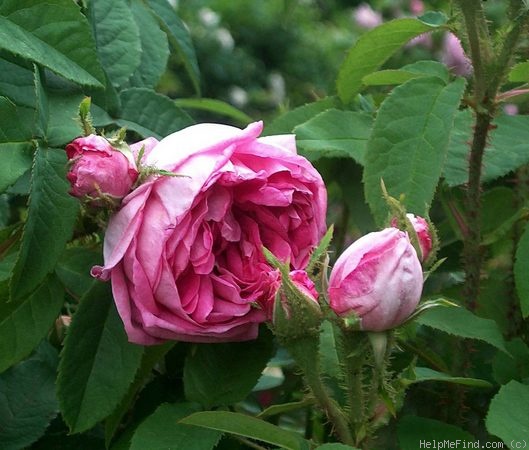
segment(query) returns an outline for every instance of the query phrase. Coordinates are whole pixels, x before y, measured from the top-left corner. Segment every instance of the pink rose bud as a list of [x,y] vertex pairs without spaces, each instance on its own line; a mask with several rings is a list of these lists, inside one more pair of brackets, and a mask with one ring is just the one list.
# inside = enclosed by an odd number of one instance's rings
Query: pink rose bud
[[317,290],[313,281],[309,277],[307,273],[303,270],[292,270],[289,275],[291,280],[298,290],[304,294],[307,297],[313,300],[317,303],[317,301],[319,294]]
[[[422,258],[421,259],[423,262],[427,260],[432,250],[433,244],[428,222],[423,218],[409,213],[405,215],[411,223],[417,234],[418,239],[422,254]],[[397,219],[393,219],[390,226],[397,227]]]
[[71,185],[70,194],[76,197],[82,197],[89,196],[95,198],[105,195],[120,199],[129,193],[138,176],[137,170],[131,155],[130,159],[123,153],[113,148],[105,138],[95,135],[78,138],[66,146],[66,152],[71,165],[67,177]]
[[431,253],[432,247],[432,238],[430,233],[429,226],[428,222],[422,217],[411,214],[407,214],[408,219],[410,220],[417,234],[422,253],[422,261],[426,261]]
[[422,268],[416,253],[406,233],[395,228],[387,228],[381,231],[369,233],[356,241],[338,258],[332,270],[329,281],[329,299],[331,308],[340,316],[346,316],[353,313],[361,319],[361,329],[368,331],[382,331],[398,326],[408,318],[416,308],[421,296],[423,281]]

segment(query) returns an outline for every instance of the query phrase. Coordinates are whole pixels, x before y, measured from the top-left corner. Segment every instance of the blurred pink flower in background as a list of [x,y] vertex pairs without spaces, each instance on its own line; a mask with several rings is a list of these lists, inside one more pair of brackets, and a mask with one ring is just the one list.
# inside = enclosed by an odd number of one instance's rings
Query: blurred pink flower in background
[[470,75],[472,72],[472,67],[470,59],[467,56],[462,48],[460,40],[452,33],[446,33],[443,39],[441,60],[451,71],[457,75],[464,76]]
[[361,3],[353,12],[353,18],[357,25],[363,28],[370,29],[374,28],[383,23],[382,15],[378,12],[372,9],[370,5],[366,3]]
[[424,4],[422,0],[410,0],[409,6],[410,10],[410,11],[413,15],[418,16],[422,15],[424,12]]
[[516,115],[519,113],[519,109],[517,105],[512,103],[508,103],[503,106],[503,110],[505,114],[510,115]]

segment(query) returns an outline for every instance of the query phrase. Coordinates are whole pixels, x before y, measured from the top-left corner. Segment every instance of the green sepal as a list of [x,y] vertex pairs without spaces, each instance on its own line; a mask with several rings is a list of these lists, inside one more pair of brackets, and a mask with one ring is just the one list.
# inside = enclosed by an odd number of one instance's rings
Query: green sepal
[[335,225],[331,224],[319,244],[312,253],[308,264],[306,270],[310,277],[315,276],[317,279],[319,271],[322,271],[322,265],[324,267],[328,249],[332,239]]
[[395,221],[398,229],[406,231],[412,244],[416,251],[420,261],[422,261],[422,251],[417,233],[411,222],[407,216],[407,211],[400,201],[389,195],[386,188],[383,180],[381,178],[381,188],[384,199],[386,202],[390,211],[390,214],[388,222],[391,223]]
[[459,307],[459,305],[447,299],[440,298],[438,299],[428,300],[420,303],[414,311],[402,325],[404,325],[415,319],[420,315],[427,310],[432,308],[441,306],[446,307]]
[[85,137],[92,134],[96,134],[95,128],[93,127],[91,113],[90,114],[91,101],[91,97],[85,97],[79,105],[79,121],[83,130]]

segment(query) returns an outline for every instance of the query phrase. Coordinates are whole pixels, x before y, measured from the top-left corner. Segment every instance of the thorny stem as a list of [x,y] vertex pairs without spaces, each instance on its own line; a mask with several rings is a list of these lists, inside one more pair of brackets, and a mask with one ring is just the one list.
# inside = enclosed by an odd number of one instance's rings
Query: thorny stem
[[294,341],[291,340],[284,343],[292,356],[302,370],[307,384],[316,401],[325,413],[327,417],[334,427],[336,434],[342,442],[347,445],[354,445],[354,441],[350,431],[347,419],[337,402],[330,396],[326,386],[324,384],[320,374],[321,372],[319,363],[318,346],[319,337],[311,337],[301,338]]
[[344,369],[343,373],[347,396],[347,406],[350,425],[354,431],[355,445],[359,446],[367,432],[366,423],[366,402],[363,385],[363,371],[366,360],[365,355],[368,349],[368,343],[366,333],[351,331],[350,332],[342,331],[341,334],[338,348],[339,356]]
[[480,277],[482,264],[481,233],[481,181],[483,157],[496,108],[495,98],[507,71],[519,38],[527,19],[527,12],[520,13],[505,39],[503,45],[497,55],[494,55],[481,0],[458,0],[464,19],[468,37],[474,72],[474,102],[476,113],[476,118],[469,159],[469,171],[466,198],[468,235],[464,243],[464,256],[466,277],[464,293],[470,310],[476,310],[479,293]]
[[[476,117],[469,158],[469,170],[466,197],[467,218],[466,223],[468,233],[464,242],[463,256],[466,276],[465,280],[464,293],[468,308],[474,311],[478,306],[478,300],[480,289],[480,279],[482,264],[481,203],[481,181],[483,157],[496,108],[496,99],[499,88],[509,68],[511,60],[527,18],[527,14],[520,5],[515,12],[519,15],[504,39],[503,45],[495,55],[493,49],[481,0],[456,0],[463,14],[470,50],[474,75],[474,95],[473,106],[476,113]],[[458,345],[460,351],[455,354],[452,366],[453,372],[465,375],[471,364],[469,354],[473,349],[471,343],[461,341]],[[465,410],[465,391],[461,388],[456,388],[452,395],[456,398],[452,406],[463,417]]]

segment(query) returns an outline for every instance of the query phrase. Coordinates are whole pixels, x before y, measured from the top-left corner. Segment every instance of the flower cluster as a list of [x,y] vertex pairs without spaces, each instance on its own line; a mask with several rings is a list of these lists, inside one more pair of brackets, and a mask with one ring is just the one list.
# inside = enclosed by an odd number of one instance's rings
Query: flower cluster
[[[263,247],[278,261],[284,262],[291,293],[312,304],[310,310],[322,315],[318,302],[326,301],[339,318],[358,320],[361,330],[378,331],[396,327],[410,316],[419,303],[423,281],[421,262],[407,234],[394,226],[359,238],[338,258],[331,273],[327,292],[319,293],[306,270],[312,253],[326,231],[326,190],[321,176],[307,160],[297,154],[294,137],[290,135],[261,137],[262,123],[256,122],[243,129],[215,124],[196,125],[170,135],[159,142],[152,138],[128,146],[94,135],[76,139],[65,148],[70,162],[67,178],[71,184],[71,194],[101,207],[100,198],[112,198],[120,207],[111,217],[105,234],[103,266],[93,266],[92,275],[102,280],[110,280],[115,301],[130,341],[141,344],[154,344],[168,339],[195,342],[219,342],[249,340],[257,337],[259,323],[275,320],[274,310],[281,303],[288,319],[296,314],[284,301],[289,297],[280,293],[282,282],[281,270],[265,258]],[[431,253],[432,245],[427,222],[423,218],[407,215],[417,233],[423,260]],[[183,176],[167,176],[176,173]]]

